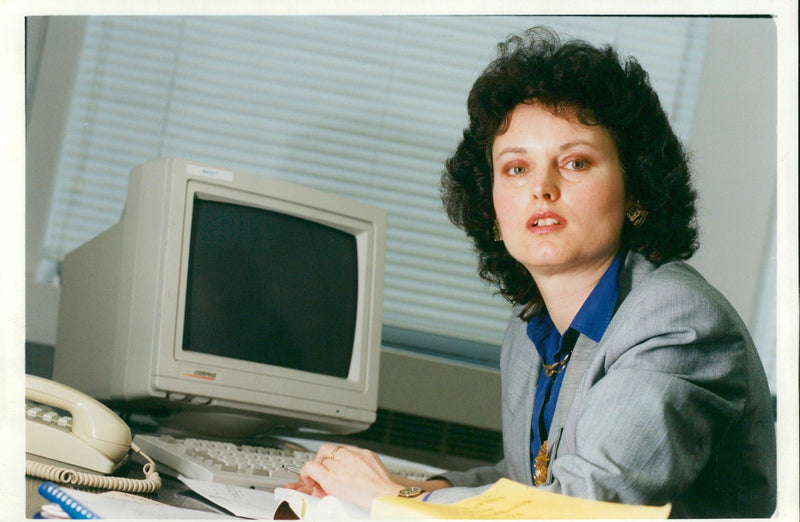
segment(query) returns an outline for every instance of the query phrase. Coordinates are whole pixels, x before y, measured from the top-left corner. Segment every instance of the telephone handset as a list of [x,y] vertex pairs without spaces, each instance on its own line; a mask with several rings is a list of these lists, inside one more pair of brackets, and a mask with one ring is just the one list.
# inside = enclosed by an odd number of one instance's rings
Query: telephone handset
[[[46,379],[26,374],[26,474],[48,480],[86,486],[135,492],[152,492],[160,488],[160,479],[155,469],[155,463],[132,442],[130,429],[113,411],[94,399],[68,386]],[[118,477],[107,477],[99,474],[110,474],[125,462],[131,449],[141,454],[149,462],[144,466],[145,480],[140,480]]]
[[26,429],[26,453],[105,474],[113,473],[127,458],[131,440],[131,430],[117,415],[104,405],[74,389],[50,380],[26,375]]

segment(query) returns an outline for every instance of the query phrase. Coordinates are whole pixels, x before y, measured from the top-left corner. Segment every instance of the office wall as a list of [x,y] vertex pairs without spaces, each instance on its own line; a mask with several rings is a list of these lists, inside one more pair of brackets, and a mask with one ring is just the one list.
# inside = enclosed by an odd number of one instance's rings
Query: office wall
[[776,27],[772,19],[737,19],[714,19],[710,26],[705,62],[689,146],[692,152],[696,187],[700,196],[698,217],[701,233],[700,248],[691,262],[730,299],[752,331],[754,325],[759,284],[763,265],[774,252],[766,252],[775,198],[777,171],[777,54]]
[[774,393],[777,389],[775,256],[777,161],[777,28],[772,19],[715,19],[710,26],[707,51],[690,141],[699,200],[700,248],[691,262],[732,302],[752,333]]
[[[727,295],[751,328],[765,254],[766,237],[775,189],[775,29],[770,19],[712,19],[706,59],[690,146],[693,152],[697,188],[700,194],[701,249],[692,262]],[[408,355],[389,350],[382,370],[381,407],[412,414],[436,416],[444,420],[489,428],[499,428],[499,407],[465,408],[464,393],[483,398],[487,404],[499,404],[499,380],[495,371]],[[57,288],[28,286],[26,300],[26,340],[54,345],[57,319]],[[28,215],[28,239],[42,238],[44,203],[49,201],[52,181],[46,177],[47,168],[28,171],[28,206],[38,210]],[[70,74],[68,57],[58,58],[58,71],[44,55],[39,76],[37,97],[47,89],[66,84]],[[42,130],[30,144],[29,158],[44,161],[59,148],[60,136],[52,128]],[[62,96],[51,92],[51,103],[57,108]],[[38,245],[28,244],[28,255],[36,252]],[[40,96],[36,107],[47,107]],[[413,393],[409,391],[408,382],[414,382]],[[71,34],[59,36],[69,42]]]

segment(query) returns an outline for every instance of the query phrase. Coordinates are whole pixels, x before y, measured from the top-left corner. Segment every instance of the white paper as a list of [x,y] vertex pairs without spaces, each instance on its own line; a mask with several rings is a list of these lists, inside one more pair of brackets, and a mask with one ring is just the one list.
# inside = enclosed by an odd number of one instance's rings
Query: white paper
[[140,501],[133,501],[107,494],[100,494],[66,488],[61,488],[77,501],[101,518],[132,519],[231,519],[236,518],[228,515],[171,506],[163,503]]
[[72,519],[58,504],[52,504],[46,504],[41,507],[40,512],[41,517],[47,519]]
[[242,487],[191,479],[181,476],[180,480],[194,491],[219,506],[240,517],[263,519],[272,519],[279,505],[283,502],[287,502],[290,508],[303,520],[327,520],[336,519],[340,520],[369,519],[369,511],[354,504],[329,496],[322,499],[304,494],[291,489],[277,488],[274,493]]
[[181,481],[194,491],[217,505],[240,517],[260,519],[272,519],[281,501],[277,500],[274,494],[270,492],[214,482],[191,479],[183,476],[178,476]]
[[369,519],[369,511],[359,506],[332,496],[321,498],[311,496],[289,489],[277,488],[274,495],[277,501],[286,501],[295,513],[303,520],[344,520]]

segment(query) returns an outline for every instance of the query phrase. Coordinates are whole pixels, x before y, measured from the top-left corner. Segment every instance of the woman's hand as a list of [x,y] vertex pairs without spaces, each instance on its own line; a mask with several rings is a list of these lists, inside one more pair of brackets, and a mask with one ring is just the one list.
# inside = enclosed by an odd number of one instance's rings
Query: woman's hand
[[331,495],[369,509],[372,500],[378,497],[396,495],[404,486],[395,480],[377,456],[371,451],[345,445],[323,444],[318,451],[316,459],[305,464],[302,469],[298,482],[286,486],[288,488],[319,497]]
[[298,482],[285,486],[311,496],[323,497],[329,494],[361,506],[369,508],[373,499],[383,496],[395,496],[403,487],[416,486],[428,492],[452,486],[446,479],[439,479],[424,481],[416,481],[390,474],[377,455],[370,451],[347,445],[324,444],[320,448],[315,459],[303,466]]

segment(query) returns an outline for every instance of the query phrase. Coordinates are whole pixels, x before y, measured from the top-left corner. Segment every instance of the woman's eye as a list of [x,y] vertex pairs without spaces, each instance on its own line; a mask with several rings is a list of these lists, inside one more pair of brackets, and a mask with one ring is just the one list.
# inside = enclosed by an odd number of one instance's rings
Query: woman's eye
[[588,167],[588,163],[586,160],[578,159],[576,160],[572,160],[567,163],[567,167],[572,170],[582,170]]
[[518,176],[523,174],[526,172],[526,168],[522,166],[513,166],[507,169],[508,174],[514,176]]

